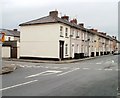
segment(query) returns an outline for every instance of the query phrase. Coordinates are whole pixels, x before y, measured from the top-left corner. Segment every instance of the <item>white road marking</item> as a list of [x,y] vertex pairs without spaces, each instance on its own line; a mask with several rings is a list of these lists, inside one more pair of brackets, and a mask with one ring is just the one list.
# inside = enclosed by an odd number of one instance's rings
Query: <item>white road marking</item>
[[109,64],[114,63],[114,60],[110,61],[112,60],[105,62],[105,64]]
[[120,69],[115,69],[117,71]]
[[[49,74],[56,74],[56,73],[59,73],[63,71],[48,70],[48,71],[45,71],[37,74],[31,75],[24,78],[31,78],[31,77],[36,77],[36,76],[42,75],[42,74],[48,74],[49,75]],[[48,74],[49,73],[49,74]]]
[[52,69],[58,69],[60,67],[49,67]]
[[112,62],[113,63],[115,63],[113,59]]
[[42,66],[32,66],[35,68],[40,68]]
[[62,69],[69,69],[69,67],[62,67],[64,68],[59,68]]
[[20,65],[18,66],[23,67],[24,67],[26,66]]
[[106,71],[112,71],[114,69],[103,69]]
[[31,81],[19,84],[8,87],[0,89],[0,91],[2,91],[13,88],[24,85],[29,84],[35,82],[39,81],[38,80],[34,80],[32,81]]
[[46,66],[45,66],[44,68],[50,68]]
[[98,68],[100,69],[95,69],[101,71],[103,69]]
[[10,65],[14,65],[16,64],[12,64]]
[[25,67],[31,68],[33,66],[28,65],[25,65]]
[[76,68],[74,69],[63,73],[56,75],[58,76],[65,75],[66,74],[74,71],[79,69],[81,68]]
[[83,68],[83,70],[90,70],[90,68]]
[[58,71],[54,72],[49,72],[42,75],[49,75],[59,73],[63,72],[61,71]]
[[118,88],[117,86],[117,90],[118,92]]
[[95,63],[98,64],[103,64],[101,63]]

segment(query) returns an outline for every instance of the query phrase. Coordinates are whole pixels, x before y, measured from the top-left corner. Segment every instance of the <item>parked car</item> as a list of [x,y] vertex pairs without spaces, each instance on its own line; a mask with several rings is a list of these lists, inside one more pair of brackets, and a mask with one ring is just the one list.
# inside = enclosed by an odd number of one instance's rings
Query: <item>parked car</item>
[[112,54],[115,55],[119,55],[120,53],[120,51],[116,51]]

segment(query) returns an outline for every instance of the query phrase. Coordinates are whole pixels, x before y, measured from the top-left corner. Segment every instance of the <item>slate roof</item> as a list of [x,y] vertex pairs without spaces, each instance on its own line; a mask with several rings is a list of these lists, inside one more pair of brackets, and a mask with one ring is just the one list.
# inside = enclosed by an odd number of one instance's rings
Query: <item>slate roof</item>
[[20,31],[17,31],[5,29],[0,29],[0,32],[3,32],[8,36],[20,37]]
[[85,28],[78,25],[74,23],[69,22],[68,20],[62,19],[58,17],[47,16],[45,17],[44,17],[37,19],[27,22],[21,24],[18,26],[23,26],[34,25],[41,24],[54,23],[62,23],[70,26],[75,28],[80,29],[86,32],[87,29],[87,32],[94,34],[95,34],[99,35],[103,37],[108,37],[99,33]]
[[53,23],[62,23],[76,28],[84,30],[86,30],[82,27],[81,27],[74,23],[70,23],[70,22],[64,19],[62,19],[58,17],[47,16],[45,17],[44,17],[34,20],[20,24],[19,26],[23,26],[32,25],[42,24]]
[[53,17],[49,15],[50,16],[47,16],[37,19],[23,23],[18,26],[23,26],[34,25],[41,24],[54,23],[62,23],[70,26],[84,31],[86,32],[87,29],[87,32],[98,35],[105,38],[112,40],[113,40],[113,39],[109,37],[98,32],[96,32],[92,30],[90,30],[86,28],[80,26],[74,23],[69,22],[68,20],[62,19],[58,17]]

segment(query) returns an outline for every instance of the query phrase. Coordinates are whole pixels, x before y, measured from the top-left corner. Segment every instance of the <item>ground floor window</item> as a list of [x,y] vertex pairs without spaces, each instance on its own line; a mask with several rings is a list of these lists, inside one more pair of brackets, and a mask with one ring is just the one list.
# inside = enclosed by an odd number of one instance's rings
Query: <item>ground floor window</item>
[[66,44],[65,47],[65,53],[67,56],[68,52],[68,44]]

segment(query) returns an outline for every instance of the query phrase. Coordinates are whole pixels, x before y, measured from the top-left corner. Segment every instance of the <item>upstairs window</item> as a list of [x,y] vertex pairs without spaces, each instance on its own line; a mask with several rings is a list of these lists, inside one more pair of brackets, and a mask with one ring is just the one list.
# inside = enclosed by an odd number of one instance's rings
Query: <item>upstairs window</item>
[[60,26],[60,37],[63,37],[63,28],[64,27]]
[[85,38],[84,33],[82,33],[82,40],[86,39]]
[[79,45],[77,43],[77,53],[79,53]]
[[74,37],[74,29],[72,32],[72,37]]
[[77,30],[76,34],[76,38],[79,38],[79,32]]
[[68,37],[68,28],[66,28],[65,31],[65,37]]

